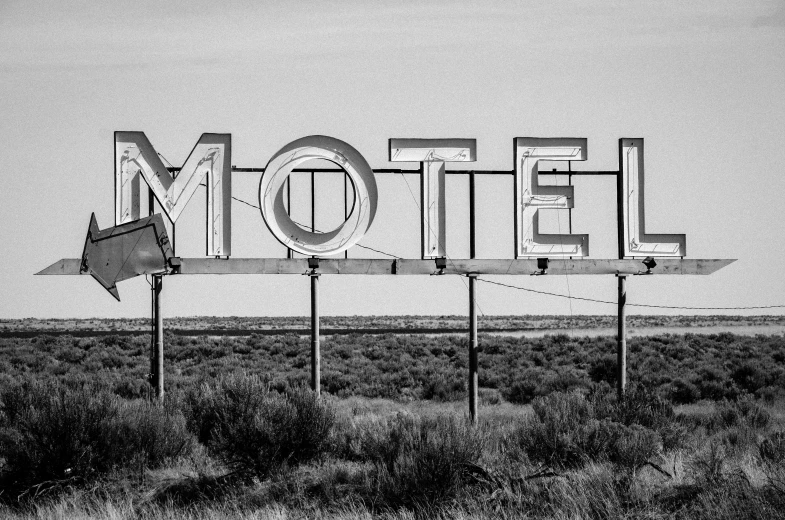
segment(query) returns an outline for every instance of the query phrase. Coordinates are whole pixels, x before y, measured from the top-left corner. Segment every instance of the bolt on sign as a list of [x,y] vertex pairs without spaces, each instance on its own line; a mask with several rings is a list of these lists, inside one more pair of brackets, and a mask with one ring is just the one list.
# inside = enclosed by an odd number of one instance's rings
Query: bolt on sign
[[[433,274],[435,259],[438,274],[523,274],[542,273],[591,274],[708,274],[732,262],[727,260],[686,260],[686,237],[682,234],[654,234],[646,231],[644,201],[644,147],[642,138],[619,139],[619,162],[617,170],[591,172],[570,170],[569,175],[616,175],[619,259],[589,260],[590,238],[588,234],[549,234],[540,232],[539,211],[574,208],[574,187],[544,184],[539,178],[539,161],[586,161],[588,153],[587,138],[516,137],[513,141],[515,167],[510,171],[447,170],[448,163],[470,163],[477,160],[476,139],[439,139],[393,138],[388,141],[389,162],[420,163],[417,170],[373,169],[357,149],[334,137],[314,135],[294,140],[276,152],[264,168],[252,169],[262,173],[258,190],[259,205],[264,222],[274,237],[290,250],[315,258],[337,255],[357,244],[374,224],[380,194],[375,175],[390,172],[420,174],[421,248],[420,259],[323,259],[316,263],[323,274]],[[113,235],[109,230],[99,230],[93,218],[81,259],[62,259],[39,274],[91,274],[117,297],[113,282],[139,274],[211,274],[234,273],[263,274],[303,272],[305,259],[287,258],[236,259],[232,257],[232,175],[248,169],[233,168],[231,134],[203,133],[181,168],[167,168],[143,132],[120,131],[115,133],[115,235],[133,223],[141,223],[141,196],[149,190],[170,222],[175,223],[201,184],[206,185],[206,258],[180,259],[158,245],[170,239],[156,227],[157,239],[138,242],[147,252],[129,250],[128,241],[96,239]],[[473,175],[504,174],[514,177],[514,260],[450,259],[447,244],[445,176],[454,172]],[[321,232],[305,228],[290,217],[285,200],[286,179],[306,162],[316,159],[331,162],[347,176],[353,188],[352,208],[344,222],[331,231]],[[659,270],[638,260],[660,258]],[[100,248],[122,248],[110,256]],[[153,229],[145,221],[134,230]],[[473,219],[474,197],[470,201]]]

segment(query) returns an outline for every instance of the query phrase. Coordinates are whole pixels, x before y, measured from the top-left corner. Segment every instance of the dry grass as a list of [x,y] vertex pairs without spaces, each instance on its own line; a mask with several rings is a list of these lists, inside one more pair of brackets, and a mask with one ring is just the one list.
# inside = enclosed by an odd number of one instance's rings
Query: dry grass
[[[689,426],[684,446],[670,450],[659,448],[648,464],[626,467],[606,458],[588,459],[567,468],[532,460],[518,442],[521,425],[539,420],[530,407],[505,404],[483,406],[476,437],[465,424],[465,403],[397,402],[379,399],[352,398],[343,400],[328,398],[336,413],[336,425],[331,434],[329,453],[317,460],[282,468],[269,476],[244,483],[221,480],[228,470],[199,445],[186,456],[159,469],[146,471],[141,483],[112,475],[85,488],[75,489],[19,507],[0,506],[0,517],[12,520],[43,519],[288,519],[311,518],[332,519],[503,518],[562,519],[667,519],[785,518],[785,452],[776,433],[785,429],[781,404],[766,407],[770,420],[763,425],[759,412],[738,415],[735,420],[756,423],[721,427],[716,417],[728,404],[703,403],[678,407],[674,420]],[[574,395],[551,399],[567,414],[580,404]],[[438,500],[408,501],[404,495],[412,496],[428,488]],[[440,471],[449,484],[427,480]],[[578,427],[554,433],[569,437]],[[398,441],[399,451],[383,451]],[[181,500],[175,503],[173,489],[179,489]],[[596,420],[586,415],[583,425]],[[768,439],[764,457],[760,448]]]

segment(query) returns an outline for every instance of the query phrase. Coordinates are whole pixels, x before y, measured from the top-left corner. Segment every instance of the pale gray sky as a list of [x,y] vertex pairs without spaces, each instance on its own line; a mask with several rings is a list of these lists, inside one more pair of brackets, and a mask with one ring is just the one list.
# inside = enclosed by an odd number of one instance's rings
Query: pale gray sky
[[[297,137],[322,133],[348,141],[375,167],[399,167],[386,162],[389,137],[458,137],[478,139],[478,169],[511,169],[514,136],[587,136],[589,159],[577,169],[617,169],[617,138],[644,137],[646,145],[647,231],[686,234],[689,258],[739,258],[736,263],[709,277],[638,277],[629,281],[629,303],[714,306],[785,304],[785,279],[778,266],[785,253],[781,220],[785,182],[785,4],[781,1],[498,2],[152,2],[119,3],[7,1],[0,3],[0,133],[3,161],[0,213],[5,266],[0,275],[0,317],[148,316],[150,291],[142,278],[120,283],[121,304],[88,277],[32,277],[58,258],[80,256],[91,211],[103,228],[113,224],[113,131],[141,129],[168,160],[180,165],[202,132],[228,132],[233,137],[233,164],[262,167],[276,150]],[[308,279],[300,276],[180,277],[165,281],[165,315],[287,315],[308,313]],[[453,314],[467,312],[466,288],[458,277],[326,277],[322,277],[322,309],[325,314]],[[419,212],[400,175],[380,178],[380,209],[364,244],[411,258],[419,255]],[[574,233],[590,233],[592,258],[612,258],[615,253],[615,188],[612,180],[577,179]],[[512,256],[512,179],[478,184],[479,257]],[[615,308],[480,285],[479,303],[484,313],[613,313]],[[233,207],[233,256],[281,256],[284,250],[267,231],[259,212],[236,202]],[[521,286],[585,297],[615,300],[613,277],[497,277]],[[448,185],[448,252],[455,258],[466,257],[466,179],[451,178]],[[194,201],[178,223],[177,253],[187,257],[203,254],[202,208]],[[256,203],[258,175],[236,176],[233,195]],[[326,179],[316,205],[328,214],[331,181]],[[546,231],[557,232],[567,219],[552,213]],[[373,256],[355,247],[352,257]]]

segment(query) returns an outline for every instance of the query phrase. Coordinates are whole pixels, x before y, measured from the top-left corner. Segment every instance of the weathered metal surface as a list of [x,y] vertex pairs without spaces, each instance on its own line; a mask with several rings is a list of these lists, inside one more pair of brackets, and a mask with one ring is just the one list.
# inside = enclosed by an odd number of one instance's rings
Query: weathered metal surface
[[321,365],[320,350],[320,329],[319,306],[319,275],[314,274],[310,276],[311,288],[311,387],[318,398],[320,395],[320,369]]
[[80,271],[81,259],[68,259],[64,258],[59,260],[35,274],[36,275],[77,275],[82,274]]
[[[197,259],[189,258],[182,260],[180,274],[305,274],[310,272],[307,258],[287,259],[282,258],[254,259]],[[379,259],[320,259],[318,270],[319,274],[365,274],[372,275],[393,274],[393,260]],[[416,261],[433,265],[433,261]]]
[[155,390],[156,396],[160,403],[163,403],[165,390],[164,389],[164,341],[162,308],[162,288],[163,278],[160,274],[153,277],[153,303],[154,317],[153,315],[155,344],[154,343],[152,381]]
[[206,254],[231,256],[231,134],[203,134],[176,177],[172,176],[143,132],[115,132],[115,224],[120,225],[140,218],[141,179],[145,182],[169,219],[174,223],[202,183],[206,187],[207,219]]
[[[647,270],[640,260],[592,259],[570,259],[566,260],[550,259],[546,274],[563,275],[644,274]],[[540,273],[536,259],[492,260],[448,259],[443,274],[525,275]],[[710,274],[735,261],[731,259],[658,259],[658,264],[650,274],[658,274],[705,275]],[[398,274],[432,274],[436,271],[432,262],[412,260],[398,260]]]
[[422,258],[447,257],[446,238],[446,211],[445,162],[472,162],[476,160],[476,139],[389,139],[389,161],[394,162],[420,162],[421,177],[420,181],[421,191],[421,206]]
[[[373,222],[377,207],[378,195],[376,182],[373,171],[361,154],[347,143],[327,136],[309,136],[291,142],[276,153],[266,167],[259,184],[259,198],[262,215],[267,226],[276,239],[288,248],[306,255],[327,255],[341,253],[360,241]],[[284,185],[289,175],[297,165],[315,159],[320,159],[332,162],[344,169],[351,179],[354,187],[354,208],[344,223],[332,231],[318,232],[313,228],[309,231],[292,220],[284,203]]]
[[644,204],[644,140],[640,138],[622,138],[619,142],[619,164],[620,172],[619,181],[622,191],[620,200],[623,217],[619,223],[619,231],[623,257],[686,257],[686,236],[682,234],[655,234],[646,232]]
[[626,315],[626,276],[621,274],[618,278],[618,286],[617,309],[618,313],[617,324],[617,396],[620,401],[623,398],[626,391],[627,379],[627,366]]
[[392,138],[388,140],[389,162],[426,162],[431,161],[454,162],[474,162],[476,158],[476,139],[448,138],[427,139],[419,138]]
[[473,425],[477,425],[478,419],[478,404],[479,400],[478,393],[479,384],[478,373],[478,345],[477,322],[476,284],[477,276],[469,276],[469,349],[468,353],[469,381],[468,385],[469,397],[469,405],[471,421]]
[[158,214],[114,227],[99,230],[95,215],[92,214],[80,265],[80,273],[91,275],[119,301],[119,295],[115,283],[143,274],[165,273],[168,261],[172,256],[172,251],[162,217]]
[[545,234],[539,232],[539,211],[551,209],[569,209],[574,207],[574,186],[557,186],[540,184],[538,164],[540,160],[555,161],[582,161],[587,159],[587,138],[542,138],[520,137],[515,139],[515,224],[516,258],[527,258],[550,257],[550,258],[585,257],[589,255],[589,237],[585,234]]
[[[284,258],[182,258],[179,274],[304,274],[310,273],[307,258],[290,259]],[[320,259],[318,274],[371,275],[429,275],[438,273],[433,260],[408,259],[340,259]],[[641,260],[593,259],[580,259],[564,260],[550,259],[546,275],[613,275],[617,274],[646,275],[647,270]],[[535,259],[447,259],[443,274],[514,275],[529,275],[541,272]],[[736,261],[735,259],[657,259],[657,264],[650,275],[709,275]],[[62,259],[36,274],[43,275],[78,275],[80,259]]]

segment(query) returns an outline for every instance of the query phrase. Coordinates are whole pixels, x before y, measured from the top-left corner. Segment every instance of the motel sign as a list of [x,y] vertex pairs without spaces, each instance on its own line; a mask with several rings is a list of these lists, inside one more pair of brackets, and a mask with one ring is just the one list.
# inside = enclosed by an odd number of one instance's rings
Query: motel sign
[[[331,137],[309,136],[294,141],[281,148],[269,161],[260,179],[259,198],[262,215],[271,233],[287,248],[309,256],[329,256],[344,252],[359,242],[370,227],[375,216],[379,195],[373,170],[361,154],[349,144]],[[207,219],[206,256],[231,257],[231,134],[203,134],[175,178],[165,165],[143,132],[116,132],[115,137],[115,226],[140,219],[140,203],[144,182],[172,224],[176,221],[202,182],[206,184]],[[514,139],[515,258],[581,258],[589,256],[589,235],[539,233],[539,210],[568,209],[574,206],[574,187],[541,184],[537,165],[541,161],[585,161],[587,157],[587,138],[539,138],[522,137]],[[445,179],[447,163],[475,162],[477,152],[476,139],[389,139],[389,158],[391,162],[420,163],[421,185],[422,259],[447,257]],[[353,209],[344,223],[331,232],[319,233],[302,227],[290,218],[284,202],[285,179],[300,165],[314,159],[326,160],[343,169],[354,187]],[[684,235],[646,234],[644,221],[644,164],[643,139],[620,139],[619,148],[622,200],[620,206],[624,234],[622,258],[653,256],[679,258],[686,256],[686,240]]]
[[[311,283],[311,386],[318,395],[320,387],[319,277],[324,274],[385,275],[461,275],[469,277],[469,411],[474,422],[477,416],[478,389],[476,282],[481,275],[524,275],[539,274],[616,275],[618,286],[617,392],[623,396],[626,384],[626,277],[640,275],[708,275],[735,261],[718,259],[686,259],[686,237],[679,234],[653,234],[645,228],[644,143],[642,138],[623,138],[618,141],[619,162],[616,169],[599,171],[570,171],[569,175],[608,175],[616,177],[618,259],[590,259],[590,237],[585,234],[548,234],[539,232],[539,211],[574,207],[574,186],[553,186],[540,181],[539,161],[586,161],[587,138],[513,138],[514,164],[510,171],[447,170],[448,163],[471,163],[477,159],[476,139],[431,139],[397,138],[388,140],[389,162],[420,163],[417,169],[373,169],[355,147],[330,136],[308,136],[291,142],[275,153],[264,168],[235,168],[232,164],[231,134],[203,134],[181,168],[166,168],[144,132],[115,132],[115,226],[101,230],[92,215],[81,258],[63,258],[38,273],[44,275],[90,275],[119,300],[116,283],[143,274],[153,276],[153,314],[155,345],[150,376],[159,398],[163,398],[163,329],[161,297],[164,276],[196,274],[307,274]],[[415,259],[334,258],[358,243],[373,224],[380,196],[375,175],[386,173],[414,174],[420,176],[421,256]],[[313,171],[303,165],[315,159],[330,162],[350,180],[354,193],[350,211],[342,225],[323,233],[303,226],[292,220],[284,197],[287,178],[295,171]],[[511,175],[514,188],[514,259],[475,259],[475,175]],[[278,241],[304,258],[232,258],[232,174],[261,173],[258,191],[259,207],[266,226]],[[446,237],[445,175],[468,174],[470,183],[469,224],[470,258],[451,258]],[[206,185],[206,255],[201,258],[178,258],[164,224],[164,217],[174,225],[201,184]],[[141,215],[143,196],[151,193],[162,213]]]

